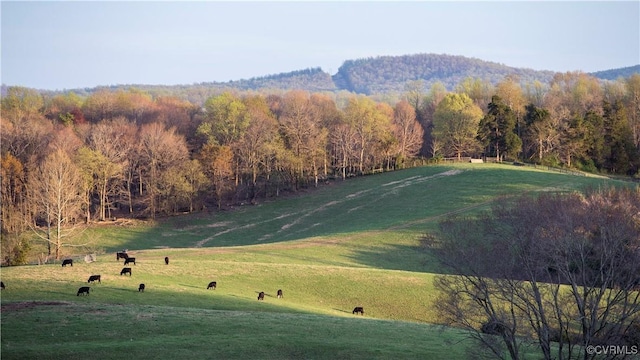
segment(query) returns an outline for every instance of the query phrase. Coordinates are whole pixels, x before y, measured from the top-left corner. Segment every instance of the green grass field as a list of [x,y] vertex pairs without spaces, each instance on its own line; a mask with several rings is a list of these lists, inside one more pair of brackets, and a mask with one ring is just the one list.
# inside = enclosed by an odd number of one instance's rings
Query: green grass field
[[[436,228],[438,221],[452,215],[469,215],[487,208],[499,197],[546,191],[563,191],[625,183],[602,178],[570,175],[508,165],[464,164],[448,166],[432,166],[363,177],[330,184],[316,190],[229,211],[173,217],[133,226],[105,224],[90,229],[86,234],[94,248],[103,250],[94,263],[84,263],[78,253],[73,268],[51,265],[2,268],[1,278],[8,287],[2,291],[2,359],[118,358],[271,359],[462,359],[475,350],[458,329],[442,329],[432,307],[435,295],[432,283],[434,275],[446,272],[419,242],[421,235]],[[123,261],[116,262],[115,251],[125,248],[136,258],[132,276],[119,276]],[[91,274],[102,274],[102,284],[91,284],[91,296],[75,296]],[[365,316],[352,315],[353,306],[364,306]],[[217,290],[205,290],[209,280],[219,282]],[[276,299],[276,289],[284,289],[284,299]],[[139,282],[147,284],[144,294],[137,291]],[[267,293],[264,301],[256,301],[259,291]],[[172,260],[167,267],[163,260],[166,255]]]

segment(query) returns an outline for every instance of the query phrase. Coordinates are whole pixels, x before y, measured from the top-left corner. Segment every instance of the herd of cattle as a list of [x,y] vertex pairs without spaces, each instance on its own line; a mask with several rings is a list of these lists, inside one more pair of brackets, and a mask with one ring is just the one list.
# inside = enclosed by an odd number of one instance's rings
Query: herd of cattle
[[[116,262],[124,258],[124,266],[131,263],[136,264],[135,257],[130,257],[126,251],[116,252]],[[81,286],[77,292],[77,296],[84,295],[89,295],[90,290],[90,286]],[[88,279],[87,283],[93,283],[96,281],[101,284],[101,275],[91,275]],[[132,269],[129,267],[123,267],[119,275],[127,275],[132,276]],[[358,306],[353,309],[352,314],[357,314],[364,315],[364,310],[362,306]],[[73,259],[65,259],[62,263],[62,267],[70,266],[73,267]],[[207,290],[211,289],[215,290],[217,286],[217,281],[212,281],[207,285]],[[283,289],[277,289],[277,298],[279,299],[283,298]],[[262,291],[258,295],[257,300],[263,301],[266,294]],[[144,292],[145,288],[145,284],[141,283],[138,288],[138,292]],[[169,258],[165,256],[164,260],[166,265],[169,265]],[[4,282],[0,282],[0,286],[4,291],[5,287]]]
[[[116,252],[116,261],[119,261],[120,259],[124,259],[124,265],[132,263],[136,266],[136,261],[135,257],[130,257],[126,251]],[[77,296],[84,295],[89,295],[90,290],[90,286],[83,286],[78,289]],[[101,284],[101,275],[91,275],[87,282],[90,283],[97,281]],[[125,267],[120,271],[120,275],[124,275],[129,274],[129,276],[132,276],[132,269],[129,267]],[[63,267],[67,265],[73,266],[73,259],[64,259],[62,265]],[[145,288],[146,287],[144,283],[140,283],[138,288],[138,292],[144,292]],[[169,265],[169,258],[166,256],[164,260],[166,265]],[[212,283],[215,290],[216,281],[210,283],[210,287]]]

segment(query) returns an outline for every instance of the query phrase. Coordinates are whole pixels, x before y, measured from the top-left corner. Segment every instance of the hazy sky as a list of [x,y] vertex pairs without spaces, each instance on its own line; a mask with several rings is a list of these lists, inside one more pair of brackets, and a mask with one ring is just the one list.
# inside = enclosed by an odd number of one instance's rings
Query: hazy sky
[[189,2],[112,1],[102,2],[53,1],[43,2],[1,1],[1,76],[3,84],[55,90],[121,84],[190,84],[202,82],[236,80],[317,67],[334,75],[345,60],[388,55],[431,53],[468,56],[511,66],[542,70],[590,72],[640,64],[640,1],[566,2],[534,1],[481,1],[341,2],[333,1],[227,2],[211,1]]

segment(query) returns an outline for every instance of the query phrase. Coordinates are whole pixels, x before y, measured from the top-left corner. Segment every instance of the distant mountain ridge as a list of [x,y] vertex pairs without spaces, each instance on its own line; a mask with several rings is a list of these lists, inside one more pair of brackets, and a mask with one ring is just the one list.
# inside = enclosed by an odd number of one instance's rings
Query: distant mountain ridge
[[243,80],[231,81],[224,83],[201,83],[204,85],[218,86],[222,85],[240,90],[278,89],[290,90],[288,89],[301,89],[313,92],[330,91],[334,91],[339,90],[336,86],[331,76],[318,67],[278,74],[270,75]]
[[442,82],[448,89],[452,89],[467,77],[485,79],[495,84],[508,75],[517,76],[521,81],[526,82],[537,80],[544,83],[548,82],[552,79],[554,72],[511,67],[501,64],[463,56],[428,54],[418,54],[414,55],[394,56],[382,56],[371,58],[345,61],[333,78],[337,86],[354,92],[366,94],[374,94],[403,91],[405,84],[409,81],[423,80],[425,86],[429,87],[436,82]]
[[[556,72],[552,71],[513,67],[498,63],[457,55],[435,54],[415,54],[399,56],[379,56],[345,61],[336,74],[331,75],[318,68],[309,69],[222,83],[202,83],[207,85],[245,90],[277,89],[284,90],[300,89],[312,92],[319,91],[345,91],[369,95],[404,92],[407,82],[421,80],[426,89],[436,82],[441,82],[447,89],[452,90],[466,78],[479,78],[495,84],[501,81],[507,76],[514,76],[524,83],[536,81],[549,84]],[[602,80],[614,80],[620,77],[627,77],[640,72],[640,65],[596,72],[590,74]]]
[[[515,76],[523,83],[537,81],[548,84],[556,73],[552,71],[513,67],[502,64],[458,55],[432,54],[422,54],[391,56],[379,56],[345,61],[334,75],[325,72],[319,67],[226,82],[205,82],[189,85],[138,85],[134,84],[106,86],[91,88],[67,90],[83,96],[99,90],[106,89],[116,90],[134,87],[158,94],[192,94],[197,93],[198,103],[206,93],[230,90],[249,91],[268,91],[273,90],[284,91],[297,89],[312,92],[333,92],[344,91],[368,95],[395,93],[403,93],[408,82],[421,80],[426,90],[437,82],[441,82],[447,89],[452,90],[466,78],[478,78],[495,84],[501,81],[507,76]],[[640,73],[640,65],[589,73],[602,80],[614,80],[620,77],[628,77],[635,73]],[[6,88],[3,84],[3,95]]]

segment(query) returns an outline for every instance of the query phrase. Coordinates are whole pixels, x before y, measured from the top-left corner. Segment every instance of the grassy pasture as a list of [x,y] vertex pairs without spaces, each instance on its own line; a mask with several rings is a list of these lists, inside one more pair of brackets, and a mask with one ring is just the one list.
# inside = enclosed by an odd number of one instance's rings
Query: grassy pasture
[[[334,183],[304,194],[222,212],[167,218],[137,226],[100,225],[86,232],[104,252],[93,264],[77,261],[73,268],[50,265],[3,268],[1,276],[8,288],[2,291],[2,358],[120,358],[125,354],[142,358],[313,358],[348,359],[395,358],[466,358],[467,347],[460,342],[465,335],[454,329],[441,331],[431,324],[439,322],[430,307],[435,296],[432,285],[433,275],[444,271],[419,244],[420,236],[435,226],[438,220],[453,214],[469,214],[489,207],[495,198],[529,192],[576,189],[619,182],[593,177],[583,177],[507,165],[463,164],[450,166],[432,166],[376,175]],[[119,275],[123,261],[115,261],[115,251],[126,247],[137,260],[132,277]],[[74,296],[91,274],[102,274],[102,284],[91,284],[91,296]],[[365,318],[350,314],[355,305],[365,306]],[[219,289],[206,291],[208,281],[217,280]],[[258,291],[266,292],[265,302],[256,301]],[[278,288],[285,290],[283,300],[275,297]],[[138,283],[146,283],[146,292],[138,293]],[[164,265],[164,256],[170,256],[170,266]]]
[[601,178],[576,176],[508,165],[476,164],[462,164],[446,166],[429,166],[335,182],[313,191],[289,198],[272,200],[253,206],[238,207],[232,211],[215,212],[189,216],[160,219],[154,226],[117,229],[110,226],[103,226],[92,234],[104,249],[111,251],[124,248],[132,249],[214,247],[240,246],[280,242],[321,237],[402,229],[423,230],[426,223],[431,223],[448,214],[464,212],[479,208],[500,196],[506,196],[533,191],[568,190],[589,186],[597,186],[610,181]]
[[127,306],[107,304],[60,304],[31,305],[20,310],[13,310],[6,316],[15,324],[14,331],[2,336],[2,359],[120,359],[124,357],[142,359],[171,359],[175,358],[204,359],[371,359],[411,358],[415,359],[436,358],[463,358],[466,350],[462,345],[450,346],[462,339],[462,335],[454,330],[441,331],[430,325],[362,318],[346,319],[306,314],[277,314],[266,312],[222,311],[156,306]]

